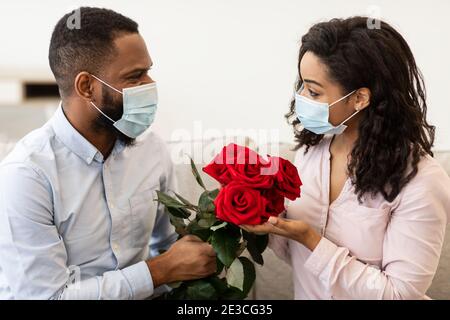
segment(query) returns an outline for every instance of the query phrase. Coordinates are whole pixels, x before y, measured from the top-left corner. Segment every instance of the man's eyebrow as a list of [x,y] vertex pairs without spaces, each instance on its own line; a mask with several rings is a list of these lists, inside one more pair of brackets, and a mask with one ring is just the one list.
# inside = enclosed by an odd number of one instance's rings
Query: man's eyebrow
[[128,71],[127,71],[122,75],[126,77],[127,76],[135,73],[142,72],[146,72],[150,70],[153,65],[151,65],[147,67],[137,67]]
[[303,82],[315,84],[323,88],[323,85],[322,85],[318,82],[314,80],[308,79],[303,79]]

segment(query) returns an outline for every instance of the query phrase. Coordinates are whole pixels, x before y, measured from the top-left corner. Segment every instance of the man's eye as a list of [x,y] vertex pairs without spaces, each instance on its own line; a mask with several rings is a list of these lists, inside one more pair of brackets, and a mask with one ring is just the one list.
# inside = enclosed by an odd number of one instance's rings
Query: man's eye
[[142,71],[137,73],[136,73],[131,76],[130,79],[133,80],[140,79],[143,75],[147,73],[147,72]]

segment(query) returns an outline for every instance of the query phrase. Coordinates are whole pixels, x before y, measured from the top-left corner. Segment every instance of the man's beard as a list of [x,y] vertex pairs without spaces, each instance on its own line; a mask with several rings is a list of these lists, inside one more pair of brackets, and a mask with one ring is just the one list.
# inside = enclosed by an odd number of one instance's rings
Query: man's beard
[[[115,127],[112,122],[100,113],[97,117],[93,122],[93,130],[97,132],[106,132],[120,141],[123,142],[126,147],[134,145],[136,139],[131,138],[124,134]],[[123,111],[123,102],[114,100],[112,95],[108,94],[106,90],[104,90],[102,96],[102,103],[99,107],[101,110],[103,112],[116,122],[122,117]]]

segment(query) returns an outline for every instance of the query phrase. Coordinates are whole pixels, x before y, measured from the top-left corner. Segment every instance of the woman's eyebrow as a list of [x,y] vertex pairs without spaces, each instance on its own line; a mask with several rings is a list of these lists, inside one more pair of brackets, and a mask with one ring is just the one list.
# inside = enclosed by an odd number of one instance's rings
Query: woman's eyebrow
[[323,85],[322,85],[318,82],[314,80],[308,79],[303,79],[303,82],[315,84],[323,88]]

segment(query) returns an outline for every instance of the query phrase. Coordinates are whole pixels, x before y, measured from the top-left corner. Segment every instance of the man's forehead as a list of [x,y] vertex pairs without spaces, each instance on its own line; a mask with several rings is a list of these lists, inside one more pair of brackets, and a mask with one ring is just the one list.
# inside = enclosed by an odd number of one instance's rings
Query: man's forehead
[[116,69],[112,72],[122,75],[137,69],[147,69],[151,67],[153,63],[148,52],[144,39],[137,33],[133,33],[117,37],[114,41],[116,49],[116,53],[113,59],[112,63],[111,68]]

